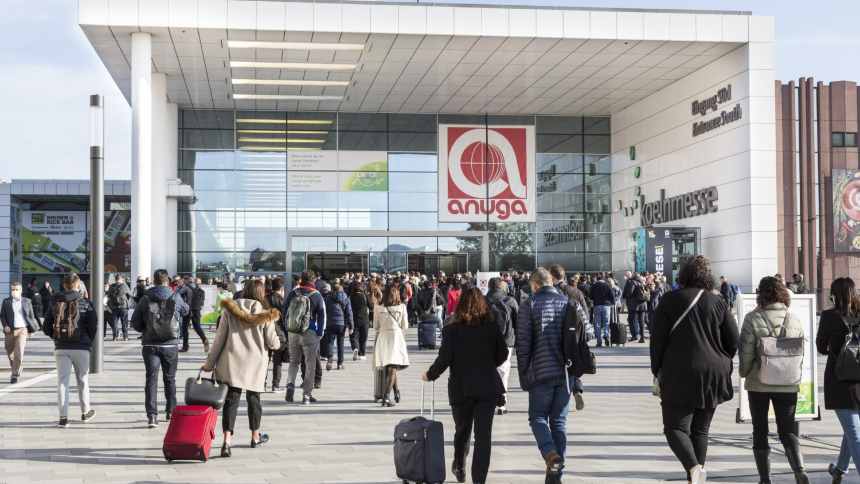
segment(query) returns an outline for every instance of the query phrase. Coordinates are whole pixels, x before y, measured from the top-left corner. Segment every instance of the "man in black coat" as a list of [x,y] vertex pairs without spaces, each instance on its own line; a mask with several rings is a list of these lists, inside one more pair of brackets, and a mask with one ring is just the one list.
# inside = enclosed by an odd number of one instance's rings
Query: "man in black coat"
[[[507,283],[500,278],[492,277],[488,283],[487,302],[496,318],[496,320],[508,350],[508,355],[505,361],[497,368],[506,394],[507,394],[511,367],[511,358],[515,344],[516,322],[518,317],[519,305],[515,299],[509,295]],[[507,396],[503,394],[497,407],[497,414],[502,415],[507,414]]]

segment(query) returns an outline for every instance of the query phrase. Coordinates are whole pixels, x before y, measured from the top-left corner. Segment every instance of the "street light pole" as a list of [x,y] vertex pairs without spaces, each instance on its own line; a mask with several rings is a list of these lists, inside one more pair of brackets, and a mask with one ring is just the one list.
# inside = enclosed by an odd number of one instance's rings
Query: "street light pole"
[[104,334],[104,301],[105,297],[104,286],[104,171],[103,148],[103,118],[102,97],[98,95],[90,95],[91,128],[90,169],[90,288],[97,321],[97,336],[93,344],[90,362],[90,372],[95,374],[103,372]]

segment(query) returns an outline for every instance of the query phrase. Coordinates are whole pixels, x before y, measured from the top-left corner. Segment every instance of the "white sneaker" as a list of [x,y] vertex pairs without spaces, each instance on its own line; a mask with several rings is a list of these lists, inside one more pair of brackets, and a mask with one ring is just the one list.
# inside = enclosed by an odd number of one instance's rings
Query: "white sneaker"
[[358,361],[359,359],[359,353],[357,349],[355,350],[353,350],[353,361]]
[[695,465],[690,471],[691,480],[691,484],[705,484],[707,481],[707,474],[704,468],[700,465]]
[[360,356],[359,359],[360,361],[364,361],[368,358],[365,356]]

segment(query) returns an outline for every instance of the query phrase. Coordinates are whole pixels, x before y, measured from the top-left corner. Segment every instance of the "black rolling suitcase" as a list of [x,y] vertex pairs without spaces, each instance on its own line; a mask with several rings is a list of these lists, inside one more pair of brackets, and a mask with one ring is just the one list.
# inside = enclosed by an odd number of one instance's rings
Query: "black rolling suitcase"
[[435,383],[433,387],[433,393],[430,416],[429,420],[423,417],[424,409],[424,396],[426,384],[422,384],[421,399],[421,416],[400,421],[396,426],[394,432],[394,460],[397,477],[405,484],[412,482],[430,484],[443,483],[446,478],[446,472],[444,450],[444,438],[443,423],[433,420],[435,409]]
[[436,349],[439,341],[439,323],[435,319],[430,321],[422,321],[418,326],[418,349]]
[[611,345],[621,346],[625,346],[629,339],[628,329],[628,325],[624,323],[616,322],[610,323],[610,339]]
[[388,374],[385,368],[381,367],[382,368],[375,368],[373,372],[373,381],[374,401],[378,403],[384,399],[386,390],[388,386],[388,380],[387,378]]

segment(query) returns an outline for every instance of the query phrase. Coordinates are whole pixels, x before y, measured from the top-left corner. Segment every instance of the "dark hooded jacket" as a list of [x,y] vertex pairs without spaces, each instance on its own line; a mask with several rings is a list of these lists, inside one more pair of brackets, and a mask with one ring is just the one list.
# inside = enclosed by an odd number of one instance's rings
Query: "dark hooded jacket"
[[175,303],[175,318],[181,322],[182,318],[189,313],[189,307],[178,293],[173,292],[168,286],[154,286],[148,290],[145,296],[141,298],[133,314],[131,322],[132,327],[137,331],[143,334],[142,345],[147,346],[173,346],[179,344],[179,337],[167,340],[162,341],[153,339],[149,332],[146,331],[146,323],[148,319],[149,303],[150,301],[158,303],[173,298]]
[[[50,303],[45,309],[45,321],[43,325],[43,330],[46,335],[54,340],[55,349],[89,350],[97,335],[97,316],[90,301],[82,297],[78,291],[68,290],[53,295]],[[54,338],[54,308],[60,303],[68,304],[73,302],[77,304],[79,316],[75,333],[71,340],[59,340]]]

